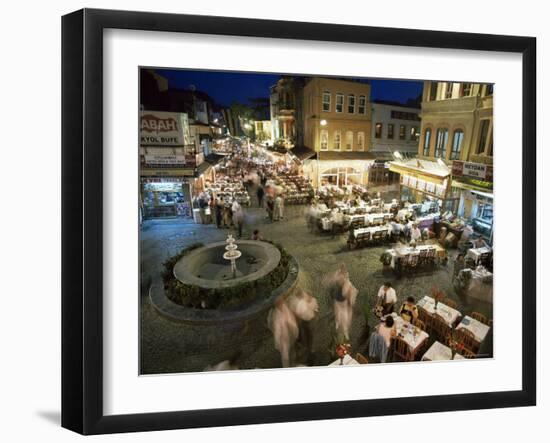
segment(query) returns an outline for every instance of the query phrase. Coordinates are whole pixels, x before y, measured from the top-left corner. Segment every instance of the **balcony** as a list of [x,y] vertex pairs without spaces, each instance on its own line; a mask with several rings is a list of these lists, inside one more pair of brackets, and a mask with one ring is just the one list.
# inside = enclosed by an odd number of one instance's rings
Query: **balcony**
[[481,106],[481,102],[482,98],[475,96],[469,96],[471,97],[466,97],[442,100],[422,102],[422,114],[437,113],[444,112],[448,113],[465,112],[472,112]]

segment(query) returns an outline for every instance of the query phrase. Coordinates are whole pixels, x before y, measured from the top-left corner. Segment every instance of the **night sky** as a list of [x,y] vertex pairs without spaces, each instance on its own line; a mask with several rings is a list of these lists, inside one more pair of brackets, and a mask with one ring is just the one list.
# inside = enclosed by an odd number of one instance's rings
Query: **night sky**
[[[168,79],[171,88],[186,89],[192,84],[199,90],[205,92],[221,105],[228,106],[234,101],[247,103],[249,98],[269,97],[269,87],[273,85],[280,76],[268,74],[244,73],[213,71],[156,69],[156,72]],[[370,82],[372,86],[371,91],[371,100],[386,100],[404,103],[409,99],[414,99],[421,94],[423,85],[422,81],[387,80],[371,79],[365,78],[365,82]]]

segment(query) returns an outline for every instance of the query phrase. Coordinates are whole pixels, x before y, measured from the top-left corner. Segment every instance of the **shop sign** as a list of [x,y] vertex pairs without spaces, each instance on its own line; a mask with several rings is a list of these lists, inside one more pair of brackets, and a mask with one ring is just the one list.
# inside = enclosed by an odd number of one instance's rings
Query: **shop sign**
[[491,165],[487,165],[479,163],[468,162],[458,161],[453,161],[452,170],[452,175],[455,177],[466,177],[480,179],[487,182],[493,182],[493,168]]
[[147,154],[143,157],[145,157],[145,164],[150,165],[165,165],[163,166],[170,165],[181,166],[186,164],[186,158],[184,155],[172,154]]
[[179,113],[148,111],[140,111],[140,145],[145,146],[183,146],[185,143],[185,137],[189,132],[189,128],[187,114]]

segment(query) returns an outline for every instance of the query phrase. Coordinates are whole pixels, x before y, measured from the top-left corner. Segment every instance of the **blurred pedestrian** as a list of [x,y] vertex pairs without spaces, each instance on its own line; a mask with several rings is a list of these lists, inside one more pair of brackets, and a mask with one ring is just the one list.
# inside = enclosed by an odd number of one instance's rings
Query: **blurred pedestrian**
[[258,206],[261,208],[263,205],[264,194],[264,190],[262,186],[260,186],[262,185],[258,186],[257,190]]
[[317,299],[302,289],[299,289],[289,298],[288,303],[289,307],[297,319],[299,332],[298,339],[298,344],[304,349],[306,362],[309,365],[311,365],[313,334],[311,324],[319,311],[319,307]]
[[244,222],[245,216],[243,208],[239,205],[237,209],[233,214],[233,221],[237,228],[238,232],[238,238],[242,238],[242,233]]
[[280,297],[275,303],[275,305],[270,311],[268,315],[268,328],[272,331],[276,349],[280,352],[281,356],[282,367],[289,367],[291,364],[291,353],[298,337],[299,331],[296,317],[292,312],[286,303],[284,297]]

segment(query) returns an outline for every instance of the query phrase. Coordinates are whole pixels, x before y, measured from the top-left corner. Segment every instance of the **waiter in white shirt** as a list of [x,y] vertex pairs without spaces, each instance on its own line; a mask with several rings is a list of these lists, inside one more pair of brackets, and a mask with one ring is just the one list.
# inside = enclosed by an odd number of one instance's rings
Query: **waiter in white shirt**
[[378,299],[377,302],[377,306],[382,308],[381,311],[381,316],[386,315],[392,313],[394,309],[394,306],[397,301],[396,291],[392,286],[391,282],[387,281],[380,288],[377,295]]
[[412,226],[411,233],[411,243],[413,243],[416,245],[421,239],[422,241],[422,234],[416,223],[415,222]]

